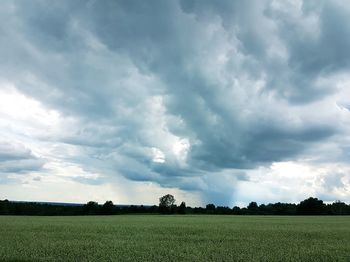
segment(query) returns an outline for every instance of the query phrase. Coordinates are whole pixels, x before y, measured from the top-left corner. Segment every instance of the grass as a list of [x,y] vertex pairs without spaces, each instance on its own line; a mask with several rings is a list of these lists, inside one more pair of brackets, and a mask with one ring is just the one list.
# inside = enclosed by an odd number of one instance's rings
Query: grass
[[120,215],[122,216],[64,217],[28,217],[0,216],[0,261],[6,261],[350,261],[350,217],[299,217],[257,216],[189,216]]

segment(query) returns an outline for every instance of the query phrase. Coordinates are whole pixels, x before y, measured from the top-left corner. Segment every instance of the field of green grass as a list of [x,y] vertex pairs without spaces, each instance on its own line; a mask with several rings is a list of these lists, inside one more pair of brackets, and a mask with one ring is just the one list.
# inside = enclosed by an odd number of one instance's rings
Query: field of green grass
[[251,216],[208,216],[202,215],[194,216],[119,215],[121,216],[67,217],[42,217],[0,216],[0,261],[136,261],[266,261],[350,261],[350,217],[305,217]]

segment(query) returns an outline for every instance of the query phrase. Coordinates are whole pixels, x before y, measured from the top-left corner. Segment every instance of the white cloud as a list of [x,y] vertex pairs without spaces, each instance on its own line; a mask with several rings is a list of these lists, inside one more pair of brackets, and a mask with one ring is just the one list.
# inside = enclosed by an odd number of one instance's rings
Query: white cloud
[[153,147],[152,146],[153,159],[151,159],[155,162],[160,163],[164,163],[165,161],[165,156],[163,152],[157,148]]
[[277,198],[279,202],[298,202],[312,196],[318,197],[326,201],[330,201],[339,200],[348,202],[349,198],[350,176],[350,166],[346,165],[328,164],[321,164],[313,165],[309,163],[287,162],[274,163],[270,168],[262,168],[249,172],[249,180],[239,182],[238,187],[236,204],[242,205],[246,205],[251,201],[255,201],[259,199],[258,203],[275,203]]

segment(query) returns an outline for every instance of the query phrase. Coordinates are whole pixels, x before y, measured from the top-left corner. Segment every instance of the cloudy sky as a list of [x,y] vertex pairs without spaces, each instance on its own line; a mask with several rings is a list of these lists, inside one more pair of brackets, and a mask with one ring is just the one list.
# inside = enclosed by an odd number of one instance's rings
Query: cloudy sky
[[191,205],[203,205],[210,202],[220,205],[244,205],[251,201],[261,203],[278,202],[297,202],[311,196],[328,201],[350,201],[350,8],[348,1],[264,1],[199,1],[194,0],[144,1],[89,1],[3,0],[0,10],[0,199],[71,202],[104,201],[127,204],[157,204],[160,196],[167,193],[174,194],[176,199]]

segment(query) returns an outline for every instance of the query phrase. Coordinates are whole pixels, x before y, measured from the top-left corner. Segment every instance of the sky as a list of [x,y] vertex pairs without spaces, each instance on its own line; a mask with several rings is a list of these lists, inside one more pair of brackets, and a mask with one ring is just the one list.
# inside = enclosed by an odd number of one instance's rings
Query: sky
[[210,203],[228,206],[243,206],[252,201],[260,203],[283,202],[298,202],[311,196],[327,201],[350,201],[350,6],[347,1],[298,0],[288,1],[259,0],[253,1],[160,0],[150,1],[132,0],[80,1],[61,0],[47,1],[2,0],[0,12],[0,199],[84,203],[91,200],[101,203],[107,200],[120,204],[158,204],[158,198],[167,193],[174,194],[178,204],[185,200],[187,205],[198,206]]

